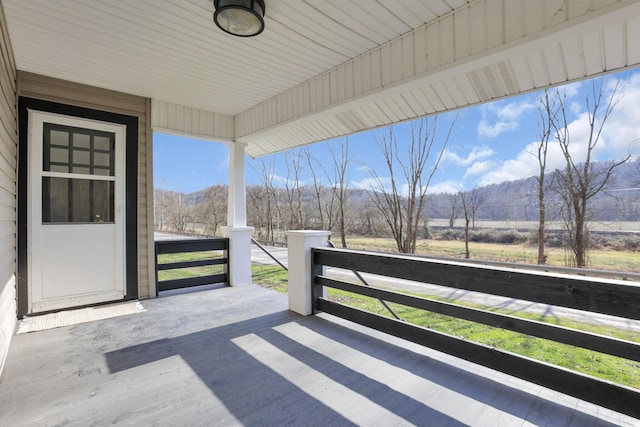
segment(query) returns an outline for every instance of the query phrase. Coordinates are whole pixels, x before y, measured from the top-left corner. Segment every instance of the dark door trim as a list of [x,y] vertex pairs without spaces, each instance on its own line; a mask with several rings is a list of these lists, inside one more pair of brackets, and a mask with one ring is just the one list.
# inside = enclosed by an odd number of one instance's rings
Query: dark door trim
[[138,150],[139,126],[137,117],[74,106],[24,97],[19,97],[18,104],[18,133],[19,143],[18,152],[17,241],[17,304],[18,318],[22,318],[29,311],[28,300],[27,233],[28,227],[27,214],[28,192],[28,110],[34,110],[76,117],[126,125],[125,172],[125,196],[126,204],[125,219],[126,223],[125,236],[125,299],[138,299],[138,234],[137,230],[138,198],[137,184],[138,168]]

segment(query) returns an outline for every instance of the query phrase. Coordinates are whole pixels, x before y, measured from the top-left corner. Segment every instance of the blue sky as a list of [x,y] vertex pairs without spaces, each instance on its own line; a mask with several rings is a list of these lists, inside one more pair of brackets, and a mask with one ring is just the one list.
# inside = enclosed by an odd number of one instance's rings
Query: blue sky
[[[531,153],[536,143],[538,114],[536,103],[540,93],[532,93],[461,110],[440,165],[431,183],[430,192],[453,192],[504,181],[528,177],[537,173],[536,159]],[[225,144],[155,133],[154,138],[154,187],[193,192],[215,184],[228,183],[229,150]],[[608,121],[595,154],[597,160],[619,159],[630,153],[635,159],[640,156],[640,71],[636,69],[612,75],[606,79],[609,85],[620,79],[622,97]],[[387,175],[380,149],[376,141],[386,130],[378,129],[349,136],[350,155],[351,159],[348,180],[350,188],[367,188],[371,186],[372,168],[383,181]],[[585,94],[590,87],[590,80],[572,84],[566,87],[571,138],[578,159],[581,144],[586,138]],[[287,178],[286,157],[290,152],[254,159],[246,158],[246,184],[261,184],[261,161],[273,166],[274,183],[284,183]],[[310,153],[330,170],[333,164],[331,148],[339,152],[341,139],[309,145]],[[411,122],[395,125],[394,132],[401,146],[410,136]],[[561,152],[555,147],[550,150],[549,161],[551,169],[562,166]],[[445,132],[456,113],[448,113],[438,116],[439,130]],[[308,171],[303,171],[301,179],[306,183],[312,183]]]

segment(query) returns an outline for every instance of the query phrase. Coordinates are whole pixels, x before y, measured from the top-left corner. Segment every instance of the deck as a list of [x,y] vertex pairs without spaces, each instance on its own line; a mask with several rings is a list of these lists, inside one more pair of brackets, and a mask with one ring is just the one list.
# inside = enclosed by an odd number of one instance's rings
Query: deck
[[61,328],[14,336],[0,384],[0,426],[109,425],[361,425],[507,426],[538,425],[594,426],[637,425],[637,420],[476,365],[323,314],[304,318],[287,310],[287,297],[253,285],[182,294],[143,301],[146,312]]

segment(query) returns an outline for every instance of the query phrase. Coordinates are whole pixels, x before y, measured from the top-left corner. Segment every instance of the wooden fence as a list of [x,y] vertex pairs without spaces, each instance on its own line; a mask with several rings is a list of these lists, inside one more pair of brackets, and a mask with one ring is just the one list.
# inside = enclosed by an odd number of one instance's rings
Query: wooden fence
[[631,319],[640,320],[640,284],[631,282],[563,275],[475,265],[462,262],[427,259],[407,256],[325,248],[314,248],[312,254],[314,278],[313,309],[326,312],[446,353],[541,385],[640,419],[640,390],[613,383],[590,376],[394,319],[378,315],[323,298],[320,289],[324,286],[488,325],[588,349],[640,362],[640,344],[615,338],[497,313],[350,283],[318,275],[321,265],[461,289]]
[[[228,262],[227,253],[229,244],[227,238],[210,238],[202,239],[160,240],[155,242],[156,270],[157,292],[190,287],[213,284],[228,284]],[[214,265],[226,265],[225,272],[219,274],[209,275],[158,281],[159,271],[197,267],[212,266]],[[174,254],[181,253],[202,252],[204,251],[211,252],[211,256],[205,259],[191,261],[164,263],[159,263],[159,256],[163,254]]]

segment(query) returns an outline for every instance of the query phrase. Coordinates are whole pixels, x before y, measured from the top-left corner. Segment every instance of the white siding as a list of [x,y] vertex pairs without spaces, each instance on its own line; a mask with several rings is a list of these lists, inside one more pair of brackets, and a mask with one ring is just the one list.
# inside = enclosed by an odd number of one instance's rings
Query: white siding
[[20,91],[19,95],[58,103],[139,117],[138,175],[138,293],[140,298],[150,297],[154,276],[149,276],[149,240],[154,238],[149,233],[147,222],[149,211],[147,194],[153,190],[149,188],[148,174],[152,174],[150,158],[151,152],[146,148],[151,142],[152,135],[148,131],[149,106],[146,98],[103,89],[24,72],[18,72],[18,78]]
[[14,58],[6,29],[4,14],[0,3],[0,373],[3,366],[16,322],[16,192],[17,132],[16,109],[16,75]]

